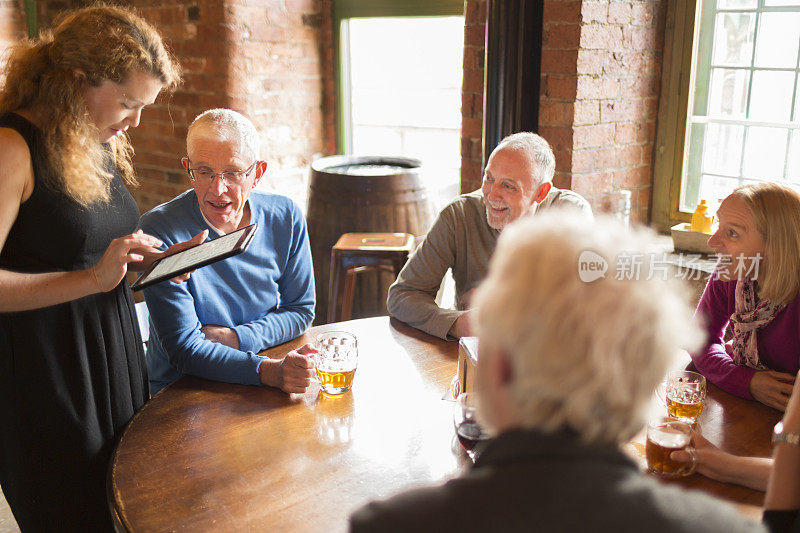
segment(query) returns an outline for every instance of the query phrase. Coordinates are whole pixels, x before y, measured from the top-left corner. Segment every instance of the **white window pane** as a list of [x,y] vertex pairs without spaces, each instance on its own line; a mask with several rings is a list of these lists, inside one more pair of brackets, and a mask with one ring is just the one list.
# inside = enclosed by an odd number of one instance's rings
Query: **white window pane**
[[[352,90],[353,102],[352,117],[355,125],[390,125],[416,127],[460,128],[461,117],[460,110],[461,98],[460,89],[410,88],[382,87],[384,88],[361,88]],[[397,105],[402,102],[409,104],[406,108]]]
[[350,20],[350,47],[352,84],[359,86],[385,87],[389,85],[404,87],[449,87],[460,82],[462,73],[464,18],[460,17],[380,18],[356,18]]
[[757,0],[719,0],[717,3],[717,9],[755,9],[757,6]]
[[437,160],[437,167],[451,167],[456,169],[460,168],[460,129],[445,130],[441,129],[414,128],[406,131],[404,141],[404,149],[410,156],[425,160]]
[[376,18],[355,18],[349,20],[349,51],[351,143],[353,153],[368,155],[395,155],[421,158],[424,168],[440,169],[435,175],[431,173],[431,191],[457,191],[460,163],[461,101],[464,17],[380,17]]
[[740,69],[731,69],[713,68],[711,74],[708,109],[708,116],[745,117],[746,111],[749,71]]
[[754,13],[719,13],[716,19],[713,54],[712,62],[717,65],[749,66],[751,61],[753,49],[753,40],[756,17]]
[[783,12],[781,13],[762,13],[760,17],[755,56],[755,67],[772,67],[795,68],[798,50],[798,39],[800,35],[800,12]]
[[402,132],[395,128],[383,127],[361,126],[353,130],[353,153],[360,155],[390,155],[394,156],[403,155],[403,151]]
[[700,194],[698,198],[706,200],[709,206],[709,211],[715,213],[721,201],[731,193],[739,184],[739,180],[735,178],[708,175],[704,174],[701,178]]
[[739,125],[714,124],[707,124],[703,148],[702,169],[704,173],[711,173],[738,177],[740,172],[740,160],[744,131],[744,127]]
[[797,86],[795,92],[795,101],[793,117],[793,121],[800,121],[800,76],[797,79]]
[[800,184],[800,130],[792,130],[788,158],[787,179],[792,182]]
[[795,80],[795,74],[791,72],[769,71],[753,71],[752,92],[749,113],[749,118],[754,120],[784,122],[790,120],[792,98]]
[[749,127],[747,132],[742,169],[742,175],[747,178],[763,180],[782,180],[786,151],[786,144],[789,130],[783,128],[761,127]]
[[765,6],[796,6],[800,5],[800,0],[765,0]]

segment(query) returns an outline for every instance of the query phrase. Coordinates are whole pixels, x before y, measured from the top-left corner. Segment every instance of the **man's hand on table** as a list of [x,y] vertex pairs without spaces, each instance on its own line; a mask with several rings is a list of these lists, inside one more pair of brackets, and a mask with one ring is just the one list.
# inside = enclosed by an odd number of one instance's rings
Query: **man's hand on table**
[[234,330],[230,328],[213,324],[209,324],[201,327],[201,331],[207,340],[219,343],[235,349],[239,349],[239,341],[238,336]]
[[467,336],[471,336],[471,328],[469,316],[469,312],[465,312],[459,316],[453,324],[448,332],[448,335],[457,338],[459,338]]
[[263,358],[260,367],[261,382],[266,385],[276,387],[288,393],[304,393],[311,384],[315,376],[314,366],[311,354],[317,353],[309,343],[298,349],[291,351],[282,359]]
[[795,376],[791,374],[774,371],[758,371],[753,376],[749,385],[749,391],[753,398],[766,405],[772,407],[781,411],[785,411],[795,380]]

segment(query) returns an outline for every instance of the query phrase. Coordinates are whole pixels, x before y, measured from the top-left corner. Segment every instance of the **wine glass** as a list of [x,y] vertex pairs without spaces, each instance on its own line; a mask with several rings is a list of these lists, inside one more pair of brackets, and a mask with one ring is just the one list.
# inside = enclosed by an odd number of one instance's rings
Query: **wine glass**
[[460,393],[456,399],[454,410],[454,426],[459,442],[471,460],[475,462],[478,444],[489,439],[489,434],[483,430],[477,421],[475,404],[476,396],[474,392]]

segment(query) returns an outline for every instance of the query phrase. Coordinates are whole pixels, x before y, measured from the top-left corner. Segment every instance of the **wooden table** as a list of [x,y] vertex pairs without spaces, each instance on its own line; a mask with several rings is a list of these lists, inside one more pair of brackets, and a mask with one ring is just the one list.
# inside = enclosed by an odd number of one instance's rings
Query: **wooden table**
[[[769,457],[772,453],[771,437],[773,426],[781,419],[782,413],[755,401],[743,399],[727,393],[712,384],[708,383],[704,410],[699,419],[700,429],[703,436],[722,449],[735,455]],[[736,485],[718,482],[695,473],[695,475],[665,482],[703,491],[716,496],[736,505],[741,513],[760,522],[765,493]],[[645,430],[624,448],[635,459],[642,469],[646,469],[645,450]]]
[[[454,437],[451,402],[443,400],[457,365],[457,343],[441,341],[384,316],[316,327],[305,336],[266,353],[277,356],[308,341],[319,332],[342,328],[358,335],[359,363],[352,391],[334,399],[320,394],[316,385],[304,395],[287,395],[275,389],[224,384],[190,377],[181,378],[156,396],[135,416],[123,434],[111,462],[109,499],[121,530],[149,532],[160,531],[280,531],[293,532],[346,531],[349,513],[372,499],[386,497],[412,486],[437,483],[456,475],[468,461]],[[780,414],[756,403],[737,399],[711,386],[706,410],[700,421],[709,439],[736,453],[770,455],[769,434]],[[734,502],[747,514],[756,518],[764,495],[744,488],[718,483],[697,475],[674,482],[697,488]],[[629,452],[643,464],[644,450],[639,442],[628,445]]]

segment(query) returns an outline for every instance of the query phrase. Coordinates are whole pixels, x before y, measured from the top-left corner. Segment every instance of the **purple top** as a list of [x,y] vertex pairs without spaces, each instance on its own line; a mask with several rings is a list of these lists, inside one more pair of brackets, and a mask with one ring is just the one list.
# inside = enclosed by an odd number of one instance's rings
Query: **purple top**
[[[735,310],[735,291],[736,281],[723,281],[712,276],[704,291],[695,313],[694,320],[704,322],[707,338],[705,347],[697,353],[692,354],[693,361],[698,370],[710,381],[727,392],[746,398],[752,399],[748,389],[750,381],[756,370],[735,364],[724,343],[723,337],[731,316]],[[769,324],[757,330],[757,341],[759,358],[762,364],[772,370],[789,373],[793,375],[797,373],[800,366],[800,298],[796,298],[787,305]]]

